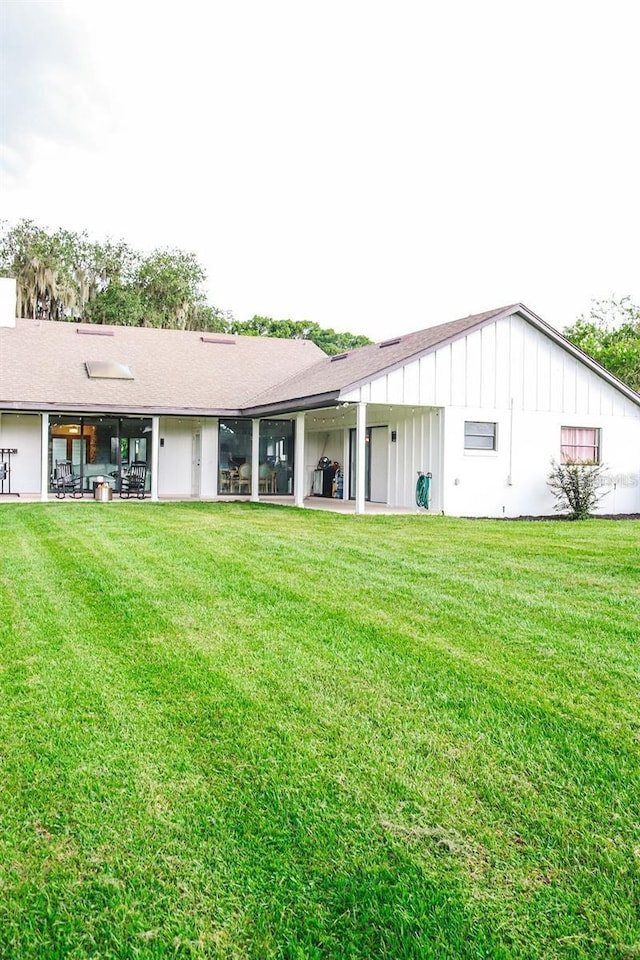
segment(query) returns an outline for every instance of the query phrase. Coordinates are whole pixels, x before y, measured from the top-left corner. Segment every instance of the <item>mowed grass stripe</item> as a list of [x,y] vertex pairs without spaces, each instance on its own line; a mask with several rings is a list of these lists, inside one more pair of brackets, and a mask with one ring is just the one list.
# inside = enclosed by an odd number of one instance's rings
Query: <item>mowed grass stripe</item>
[[[80,927],[76,930],[77,936],[82,929],[81,942],[87,942],[87,936],[90,931],[89,943],[106,935],[102,928],[93,929],[87,916],[90,910],[83,911],[83,901],[80,890],[75,889],[73,899],[73,903],[66,908],[70,918],[77,918]],[[135,757],[127,751],[125,753],[127,765],[120,763],[116,769],[118,776],[115,783],[111,784],[111,789],[120,795],[124,793],[128,800],[131,793],[135,793],[135,785],[128,766],[132,761],[135,767]],[[68,561],[69,553],[65,552],[65,563],[60,558],[56,558],[55,568],[59,577],[68,585],[74,582],[72,566]],[[86,608],[83,609],[79,598],[76,598],[79,605],[78,614],[78,622],[82,623],[85,631],[90,635],[95,626],[96,621],[92,619]],[[118,825],[128,823],[135,822],[135,806],[130,809],[118,807],[116,811],[116,821]],[[246,893],[250,892],[258,865],[251,856],[250,861],[251,869],[247,873],[241,889]],[[143,853],[157,864],[157,858],[152,837],[145,836],[139,839],[143,842]],[[239,824],[246,830],[248,810],[248,804],[245,802],[238,807],[235,803],[231,809],[235,811],[237,818],[239,809],[240,813]],[[126,848],[134,853],[138,850],[139,841],[135,833],[132,837],[128,830],[123,838]],[[98,894],[102,897],[102,891],[98,882],[98,893],[96,893],[96,883],[92,877],[87,890],[88,901],[91,906]],[[235,849],[227,852],[227,856],[217,857],[221,863],[235,863],[237,869],[239,858]],[[250,774],[251,782],[255,781],[257,771],[255,761],[255,757],[249,748],[248,753],[250,760],[249,766],[251,767]],[[65,914],[64,904],[59,902],[56,909],[56,917],[59,924],[66,919]],[[82,704],[78,700],[78,685],[74,685],[73,690],[75,711],[81,712]],[[65,738],[63,746],[67,748],[75,746],[68,727],[65,731]],[[108,679],[108,674],[105,674],[104,664],[94,664],[101,677],[103,685]],[[126,727],[132,727],[136,718],[129,717],[124,729],[120,730],[121,737],[126,743]],[[117,619],[104,621],[103,629],[108,630],[107,624],[111,624],[117,635],[118,626]],[[243,759],[239,758],[234,758],[234,765],[232,769],[236,771],[243,766]],[[124,784],[120,783],[119,776],[123,769],[127,769],[129,774]],[[184,791],[188,784],[188,777],[186,782],[181,783],[181,802],[184,803]],[[207,798],[207,820],[211,820],[211,811],[209,795]],[[421,938],[419,936],[411,949],[420,949]],[[103,816],[113,816],[114,810],[102,810]],[[271,830],[268,840],[271,845],[273,842],[273,825],[271,825]],[[111,613],[113,614],[115,609],[120,611],[122,607],[119,601],[114,609],[112,605]],[[42,909],[39,894],[34,907]],[[76,839],[80,834],[80,825],[76,823]],[[224,822],[234,821],[235,817],[226,816]],[[89,695],[89,702],[93,703],[94,694],[92,690]],[[49,829],[42,827],[42,832],[49,837]],[[172,685],[176,679],[175,674],[172,670],[171,675]],[[64,686],[58,690],[60,697],[64,695]],[[92,800],[91,796],[83,796],[83,806],[87,799]],[[258,863],[263,864],[264,858],[264,850]],[[67,669],[72,672],[72,664],[66,663]],[[246,747],[245,749],[244,766],[247,766]],[[287,831],[287,845],[290,845],[289,831]],[[161,750],[162,761],[166,761],[165,754]],[[123,699],[121,691],[118,698],[121,703]],[[52,918],[47,916],[47,911],[45,910],[45,919],[51,920]],[[100,754],[104,748],[104,744],[100,744]],[[133,706],[130,702],[127,706],[130,711]],[[43,744],[37,744],[38,748],[42,750]],[[242,730],[242,724],[238,723],[237,727]],[[252,848],[256,838],[252,837]],[[50,611],[46,610],[47,616],[50,616]],[[68,640],[72,640],[72,635],[68,636]],[[228,709],[229,703],[228,698],[226,704]],[[106,880],[113,879],[108,875]],[[265,870],[262,865],[261,873]],[[156,896],[159,892],[154,889]],[[278,790],[274,796],[278,797]],[[131,638],[135,643],[135,637]],[[373,929],[370,935],[374,935]],[[253,750],[255,755],[255,744]],[[66,936],[70,935],[68,930]],[[59,585],[55,585],[57,589]],[[454,940],[458,938],[454,936]]]
[[[514,596],[505,595],[502,610],[513,626],[519,673],[508,688],[508,630],[493,644],[491,631],[482,631],[482,587],[453,562],[452,540],[459,534],[467,555],[479,557],[490,539],[493,571],[508,570],[522,540],[531,551],[530,531],[564,525],[386,523],[310,516],[292,510],[162,506],[109,513],[37,509],[15,523],[51,560],[34,569],[51,589],[41,641],[55,643],[58,594],[66,596],[65,620],[83,625],[65,632],[78,663],[71,671],[116,720],[116,733],[106,745],[104,715],[81,733],[107,757],[122,794],[120,817],[92,821],[93,839],[112,829],[144,889],[134,910],[129,900],[130,886],[116,892],[133,909],[130,929],[119,933],[149,956],[161,955],[169,942],[202,956],[350,955],[340,951],[351,941],[351,956],[383,956],[393,943],[401,956],[614,955],[634,942],[632,827],[616,819],[634,810],[638,741],[611,742],[618,697],[602,683],[602,707],[612,722],[602,725],[587,711],[581,717],[578,697],[569,712],[544,688],[538,704],[533,696],[539,678],[520,679],[540,639],[523,618],[509,613]],[[190,901],[176,894],[176,870],[150,874],[163,849],[179,847],[191,891],[197,874],[200,886]],[[556,657],[561,661],[579,633],[575,617],[554,622]],[[144,851],[128,847],[121,819],[142,839],[154,826],[160,841]],[[617,649],[620,633],[633,633],[633,616],[617,622],[602,641]],[[94,940],[107,935],[81,919],[63,935],[72,940],[94,928]],[[148,816],[150,781],[157,808],[170,812],[160,827]],[[355,888],[358,904],[370,903],[366,925],[355,905],[342,909]],[[616,526],[637,547],[633,525],[594,525],[605,532]],[[499,621],[499,595],[493,592],[484,613]],[[59,742],[78,767],[79,742]],[[611,568],[617,565],[619,539],[606,546]],[[429,536],[429,559],[426,572],[418,539]],[[613,845],[594,837],[593,818]],[[149,893],[160,884],[166,896],[156,901]],[[633,606],[633,579],[623,581]],[[79,790],[74,802],[87,816]],[[394,596],[403,588],[403,602],[394,607]],[[214,901],[218,911],[207,913],[205,904]]]

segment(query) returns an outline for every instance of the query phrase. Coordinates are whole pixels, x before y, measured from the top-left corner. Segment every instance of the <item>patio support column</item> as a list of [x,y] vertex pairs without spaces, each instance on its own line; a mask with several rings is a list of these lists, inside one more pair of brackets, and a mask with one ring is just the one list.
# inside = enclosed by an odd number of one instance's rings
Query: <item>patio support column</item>
[[44,412],[41,416],[41,501],[45,503],[48,499],[48,451],[49,429],[49,414]]
[[350,476],[351,468],[351,450],[350,446],[351,438],[351,428],[347,425],[344,430],[342,459],[343,461],[343,488],[342,499],[346,501],[350,499],[351,480]]
[[151,465],[151,501],[158,501],[158,488],[159,456],[160,439],[159,416],[153,416],[152,421]]
[[251,487],[250,498],[252,502],[259,502],[259,443],[260,421],[257,417],[252,420],[252,438],[251,461]]
[[357,404],[356,428],[356,481],[355,514],[361,514],[365,512],[365,475],[366,453],[366,409],[367,405],[364,401]]
[[304,412],[300,412],[296,415],[295,430],[295,447],[294,470],[294,502],[296,507],[304,507],[305,477],[305,416]]

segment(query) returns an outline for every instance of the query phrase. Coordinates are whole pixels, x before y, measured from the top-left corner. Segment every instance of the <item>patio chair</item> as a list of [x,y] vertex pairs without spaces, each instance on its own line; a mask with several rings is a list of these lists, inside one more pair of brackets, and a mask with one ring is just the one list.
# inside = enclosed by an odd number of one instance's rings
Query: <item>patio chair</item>
[[238,492],[242,493],[245,488],[247,493],[250,493],[251,487],[251,464],[245,462],[239,467],[237,480]]
[[73,473],[73,466],[71,460],[58,460],[53,473],[52,484],[56,498],[60,499],[64,498],[67,493],[74,498],[82,498],[83,494],[81,487],[81,477]]
[[264,493],[276,493],[276,474],[274,469],[267,463],[261,463],[259,466],[259,492]]
[[226,493],[230,492],[231,480],[231,471],[227,468],[220,468],[219,473],[219,489],[218,487],[220,493]]
[[129,498],[134,495],[139,499],[144,499],[146,494],[146,481],[147,465],[143,462],[133,462],[127,473],[122,475],[120,493],[120,498]]

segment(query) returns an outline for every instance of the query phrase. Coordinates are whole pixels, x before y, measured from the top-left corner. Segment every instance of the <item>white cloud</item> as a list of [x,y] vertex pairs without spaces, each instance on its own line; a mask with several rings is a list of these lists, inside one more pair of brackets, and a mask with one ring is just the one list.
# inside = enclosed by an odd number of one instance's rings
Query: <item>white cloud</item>
[[57,52],[34,59],[32,73],[14,72],[12,111],[20,120],[10,138],[5,216],[119,237],[142,249],[171,245],[193,250],[208,271],[211,301],[244,319],[255,313],[304,319],[379,337],[520,300],[558,327],[572,321],[596,297],[628,293],[640,301],[638,219],[635,11],[630,3],[540,3],[530,8],[511,3],[328,2],[317,8],[300,2],[179,4],[73,2],[13,4],[14,39],[2,41],[12,63],[43,42],[37,14],[46,14]]
[[90,142],[92,105],[98,101],[99,95],[77,32],[71,19],[62,20],[57,5],[37,2],[18,3],[14,0],[5,0],[0,19],[0,45],[3,94],[2,109],[2,157],[3,171],[10,183],[15,180],[19,183],[27,167],[37,161],[34,148],[39,137],[52,139],[71,148]]

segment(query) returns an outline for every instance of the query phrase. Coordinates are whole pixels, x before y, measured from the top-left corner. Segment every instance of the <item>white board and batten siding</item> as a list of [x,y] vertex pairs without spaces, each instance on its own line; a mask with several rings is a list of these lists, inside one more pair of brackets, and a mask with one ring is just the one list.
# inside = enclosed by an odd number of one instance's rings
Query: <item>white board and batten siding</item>
[[[552,458],[559,460],[561,426],[591,427],[600,430],[601,460],[607,468],[609,492],[601,503],[601,513],[632,513],[640,511],[640,407],[591,368],[517,313],[489,324],[377,378],[344,395],[344,400],[386,404],[406,411],[395,420],[399,443],[391,462],[390,502],[411,504],[417,469],[424,469],[425,459],[433,473],[433,507],[453,515],[490,516],[551,515],[554,502],[546,482]],[[496,424],[496,451],[464,451],[464,421],[488,421]],[[440,436],[442,460],[439,464],[433,437]],[[442,411],[437,433],[433,426],[434,408]],[[431,447],[428,457],[422,453],[426,442]],[[425,416],[428,426],[419,426]]]
[[388,503],[410,507],[415,505],[415,490],[418,473],[431,473],[435,480],[432,484],[430,510],[438,513],[443,510],[442,493],[442,462],[441,458],[443,417],[440,409],[406,408],[395,406],[390,410],[389,421],[390,435],[395,434],[396,440],[390,443]]
[[513,315],[486,326],[341,395],[343,401],[446,407],[450,406],[499,409],[509,409],[512,399],[516,409],[547,412],[605,414],[639,417],[640,409],[600,376],[518,315]]

